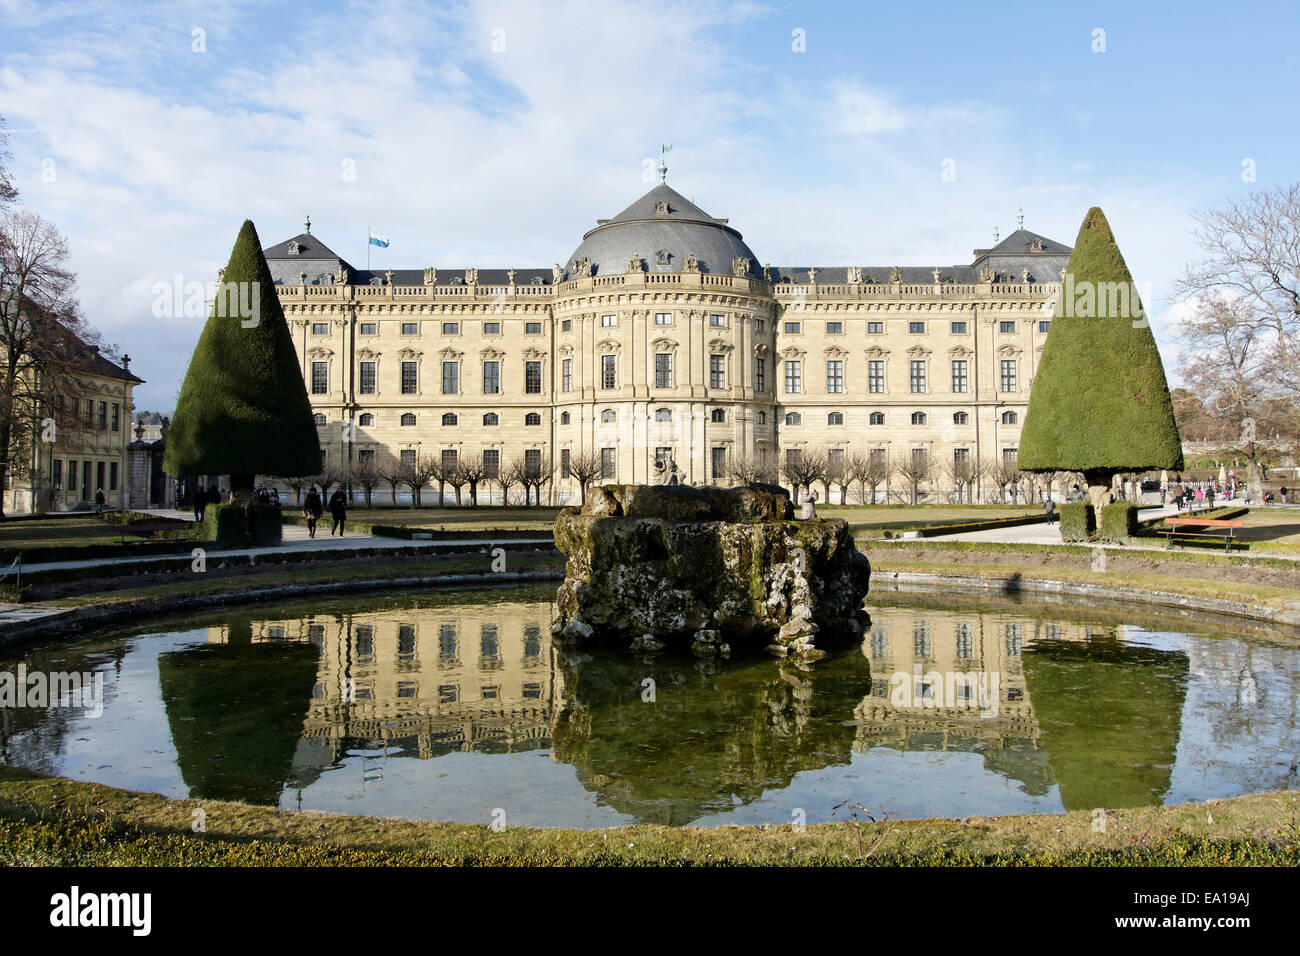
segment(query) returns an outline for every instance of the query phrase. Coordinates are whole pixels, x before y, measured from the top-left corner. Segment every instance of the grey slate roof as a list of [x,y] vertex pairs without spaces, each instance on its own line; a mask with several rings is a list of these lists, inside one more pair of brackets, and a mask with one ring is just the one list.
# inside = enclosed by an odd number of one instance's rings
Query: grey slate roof
[[[1015,231],[990,249],[974,249],[975,263],[986,257],[1057,256],[1063,255],[1068,257],[1072,251],[1070,247],[1022,228]],[[1043,248],[1039,250],[1033,249],[1033,244],[1036,239]]]

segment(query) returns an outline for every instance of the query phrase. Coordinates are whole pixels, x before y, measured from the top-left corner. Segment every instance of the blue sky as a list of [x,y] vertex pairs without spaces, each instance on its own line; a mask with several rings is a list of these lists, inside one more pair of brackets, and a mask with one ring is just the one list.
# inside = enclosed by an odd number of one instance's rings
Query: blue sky
[[[421,3],[95,3],[0,0],[0,110],[10,130],[11,167],[26,203],[69,235],[85,312],[145,378],[136,406],[169,411],[203,320],[153,316],[155,282],[213,280],[244,217],[253,218],[266,245],[296,234],[309,213],[314,233],[349,260],[365,264],[367,225],[393,242],[373,259],[376,267],[525,267],[564,261],[597,218],[611,216],[651,186],[645,175],[662,142],[671,143],[669,182],[714,215],[729,217],[762,261],[782,265],[945,265],[970,261],[971,251],[1012,230],[1023,207],[1026,228],[1070,244],[1089,205],[1103,206],[1139,285],[1150,283],[1156,332],[1173,379],[1178,361],[1171,328],[1187,307],[1168,303],[1167,283],[1195,253],[1190,213],[1297,179],[1298,9],[1288,3],[939,4],[703,2]],[[1255,182],[1242,181],[1245,160],[1253,161]],[[956,180],[941,178],[948,159]]]

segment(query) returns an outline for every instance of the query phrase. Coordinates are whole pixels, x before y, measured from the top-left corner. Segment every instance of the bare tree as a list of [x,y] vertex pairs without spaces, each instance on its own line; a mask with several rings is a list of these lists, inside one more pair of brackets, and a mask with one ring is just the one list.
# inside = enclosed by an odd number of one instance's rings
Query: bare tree
[[913,454],[900,454],[894,459],[893,472],[904,484],[908,493],[908,503],[915,505],[919,503],[921,495],[920,486],[929,479],[931,472],[931,465],[928,453],[924,454]]
[[458,467],[463,483],[469,487],[470,506],[477,507],[478,503],[477,498],[479,485],[485,481],[487,474],[487,469],[482,460],[481,455],[476,459],[465,459],[460,461]]
[[8,136],[3,130],[4,118],[0,115],[0,210],[17,201],[18,191],[5,167],[6,161],[11,158],[8,149]]
[[855,482],[859,485],[859,499],[861,504],[875,504],[879,487],[887,483],[890,467],[886,458],[881,455],[855,453],[849,457],[846,467],[850,481]]
[[458,456],[455,460],[443,465],[441,480],[452,486],[455,493],[455,500],[458,507],[462,504],[461,499],[461,489],[468,482]]
[[[515,485],[523,483],[523,462],[515,457],[508,461],[501,463],[498,470],[497,482],[502,490],[502,503],[504,508],[509,505],[509,489]],[[525,492],[527,496],[527,486]]]
[[849,481],[844,449],[829,449],[826,454],[826,463],[822,477],[822,481],[825,493],[824,501],[829,504],[831,499],[831,491],[834,486],[838,486],[841,492],[840,504],[848,504],[848,487]]
[[580,493],[580,503],[585,504],[585,489],[602,475],[602,463],[599,453],[594,451],[573,453],[569,457],[568,474],[560,477],[572,477],[578,485]]
[[373,456],[358,459],[349,465],[346,481],[359,485],[363,489],[365,504],[369,508],[372,504],[372,496],[374,488],[379,484],[383,477]]
[[397,456],[386,453],[379,460],[377,466],[377,472],[383,480],[389,483],[393,506],[398,505],[398,490],[406,482],[407,464]]
[[1260,351],[1260,376],[1275,393],[1295,400],[1300,394],[1300,183],[1255,193],[1222,209],[1197,214],[1194,238],[1205,254],[1200,262],[1190,265],[1174,284],[1174,293],[1186,299],[1216,293],[1234,304],[1232,311],[1219,314],[1215,321],[1228,321],[1259,337],[1250,351]]
[[526,491],[531,488],[534,492],[534,504],[540,505],[543,488],[551,482],[553,475],[553,470],[549,457],[545,456],[534,464],[528,463],[527,458],[523,459],[523,465],[521,479],[525,486]]
[[1019,481],[1020,472],[1015,462],[1004,457],[991,466],[987,476],[997,489],[997,503],[1006,503],[1009,488],[1014,502],[1015,488]]
[[975,497],[974,491],[976,483],[985,471],[983,464],[976,459],[958,459],[954,457],[943,465],[940,472],[942,477],[945,478],[950,490],[949,496],[952,503],[974,503]]
[[732,456],[728,466],[729,477],[738,485],[774,483],[779,479],[778,457],[766,446],[760,446],[754,453],[740,453]]
[[816,482],[823,480],[826,470],[826,459],[824,455],[810,449],[800,449],[794,454],[787,454],[781,466],[781,477],[796,490],[801,486],[811,486]]

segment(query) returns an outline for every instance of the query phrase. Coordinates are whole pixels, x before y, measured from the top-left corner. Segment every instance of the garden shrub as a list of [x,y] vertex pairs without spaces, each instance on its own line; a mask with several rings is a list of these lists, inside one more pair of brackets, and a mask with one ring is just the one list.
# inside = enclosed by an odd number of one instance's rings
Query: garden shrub
[[1096,530],[1096,518],[1094,506],[1089,503],[1080,502],[1063,504],[1059,510],[1062,541],[1085,541],[1090,540]]
[[1122,544],[1129,542],[1138,534],[1138,505],[1127,502],[1116,502],[1102,506],[1099,537],[1103,542]]
[[281,510],[273,505],[251,504],[248,508],[248,533],[251,545],[257,547],[278,546],[282,539],[282,517]]
[[246,544],[248,536],[248,513],[245,506],[236,503],[207,505],[204,518],[204,538],[218,547],[242,547]]

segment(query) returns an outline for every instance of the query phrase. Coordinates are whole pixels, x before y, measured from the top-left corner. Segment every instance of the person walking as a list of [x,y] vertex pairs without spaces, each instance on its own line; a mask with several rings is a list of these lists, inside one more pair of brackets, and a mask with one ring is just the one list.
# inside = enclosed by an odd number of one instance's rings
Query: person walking
[[1284,485],[1279,489],[1280,499],[1281,503],[1284,505],[1288,503],[1288,497],[1289,489]]
[[1213,508],[1216,494],[1214,485],[1212,483],[1208,488],[1206,494],[1206,503],[1208,508]]
[[192,496],[192,500],[195,522],[201,522],[204,520],[205,509],[207,504],[207,492],[200,485],[194,492]]
[[1055,517],[1055,511],[1056,505],[1054,500],[1050,497],[1045,497],[1044,506],[1047,524],[1051,524],[1054,523]]
[[95,514],[100,516],[103,512],[106,504],[106,497],[102,487],[96,490],[94,498],[95,504]]
[[337,531],[340,538],[344,536],[344,525],[346,518],[346,495],[340,487],[332,496],[329,503],[332,520],[331,536]]
[[323,508],[321,498],[315,486],[312,485],[304,501],[303,510],[303,516],[306,520],[310,538],[314,539],[315,535],[317,522],[323,513]]

